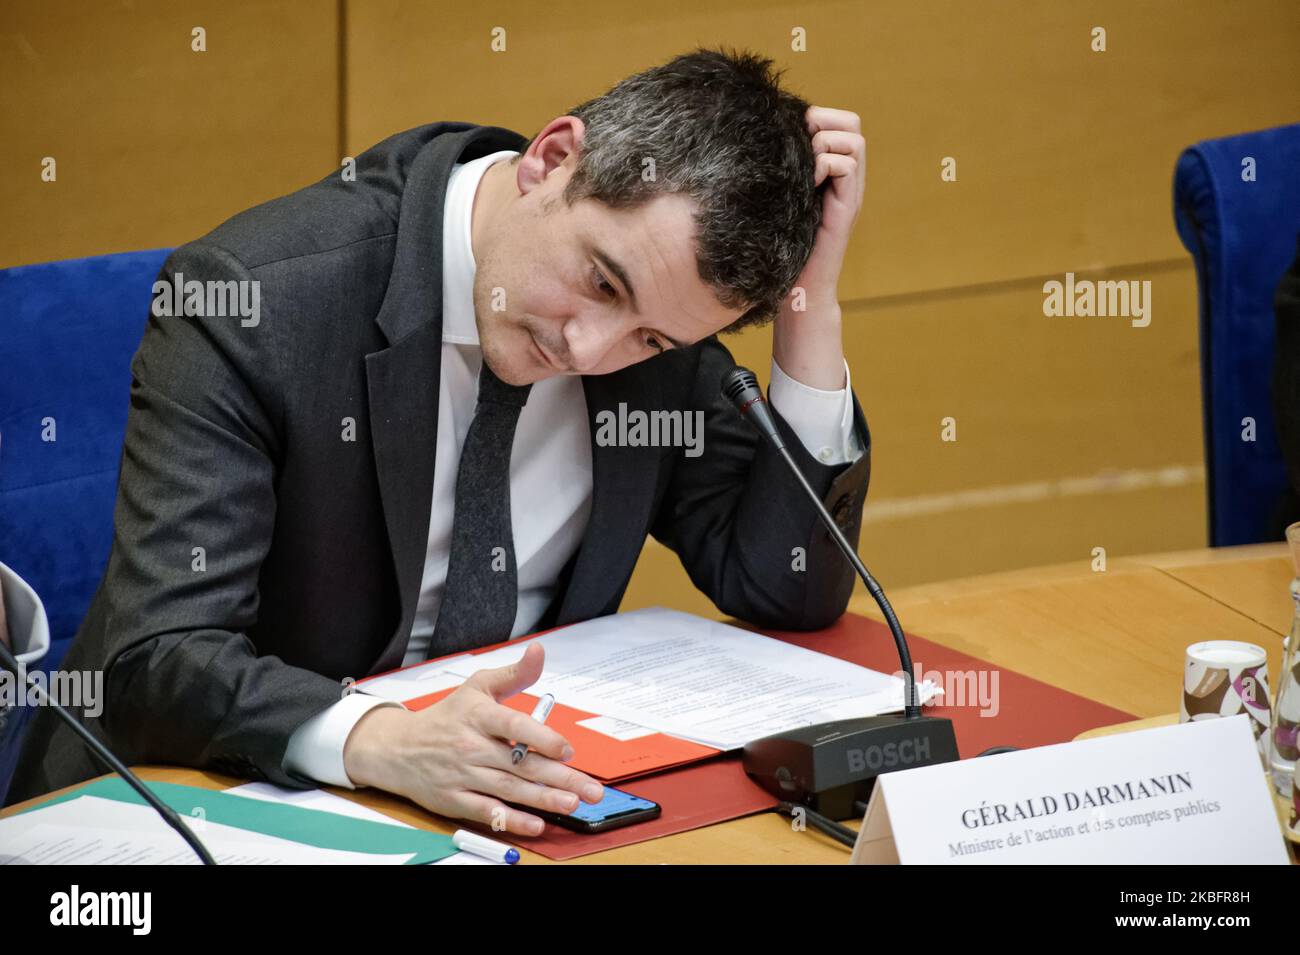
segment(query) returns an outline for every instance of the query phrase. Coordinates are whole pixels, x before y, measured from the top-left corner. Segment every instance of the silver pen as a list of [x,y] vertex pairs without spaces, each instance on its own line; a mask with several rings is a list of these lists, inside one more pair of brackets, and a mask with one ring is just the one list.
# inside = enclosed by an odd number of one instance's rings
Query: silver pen
[[[538,701],[531,717],[540,723],[545,724],[555,702],[554,696],[548,693],[543,695]],[[512,764],[517,765],[525,756],[528,750],[527,744],[520,742],[513,747],[511,755]]]

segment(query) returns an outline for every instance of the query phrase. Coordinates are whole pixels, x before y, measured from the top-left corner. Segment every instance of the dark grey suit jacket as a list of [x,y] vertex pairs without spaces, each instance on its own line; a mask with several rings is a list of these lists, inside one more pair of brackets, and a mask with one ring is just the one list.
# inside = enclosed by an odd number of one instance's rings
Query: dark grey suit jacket
[[[416,609],[426,551],[438,421],[443,201],[452,166],[500,149],[526,149],[526,139],[505,129],[452,122],[431,124],[393,136],[359,156],[355,183],[338,175],[240,214],[169,256],[160,278],[261,282],[261,322],[245,328],[237,317],[151,317],[135,356],[110,562],[63,669],[105,668],[105,713],[86,723],[126,761],[189,765],[298,788],[314,784],[281,768],[287,742],[297,726],[340,699],[341,681],[400,667]],[[589,526],[541,626],[561,625],[616,612],[648,532],[677,552],[695,584],[725,613],[768,627],[815,630],[833,622],[845,608],[855,579],[782,462],[719,395],[719,382],[732,361],[724,346],[713,338],[610,374],[582,379],[593,430],[594,491]],[[104,772],[70,731],[42,711],[32,726],[9,798],[13,802]],[[599,446],[594,439],[596,414],[624,402],[632,409],[705,412],[704,452],[692,459],[679,448]],[[790,449],[849,537],[856,541],[869,475],[869,433],[855,398],[856,429],[867,454],[849,466],[827,467],[812,458],[782,420]],[[806,549],[806,570],[792,569],[795,547]],[[342,441],[345,417],[355,421],[355,441]]]

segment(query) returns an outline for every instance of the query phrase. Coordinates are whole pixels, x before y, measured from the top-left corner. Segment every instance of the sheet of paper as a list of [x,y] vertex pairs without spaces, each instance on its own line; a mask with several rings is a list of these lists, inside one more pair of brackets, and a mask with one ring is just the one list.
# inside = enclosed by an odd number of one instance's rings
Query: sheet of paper
[[330,812],[387,824],[412,828],[407,824],[361,804],[320,789],[304,790],[295,790],[263,782],[250,782],[223,790],[230,794],[250,798],[287,803],[304,808]]
[[[360,682],[356,685],[358,691],[401,702],[429,694],[464,682],[466,677],[448,670],[441,664],[430,663],[414,668],[372,678]],[[468,667],[471,674],[475,668],[472,663],[473,657],[465,656],[447,660],[462,669]]]
[[598,716],[579,721],[577,725],[603,734],[612,738],[624,741],[636,739],[656,734],[656,730],[607,716]]
[[[364,805],[323,790],[294,790],[263,782],[251,782],[224,790],[229,794],[264,800],[284,802],[305,808],[331,812],[407,828],[414,828],[405,823]],[[431,864],[438,865],[505,865],[465,852],[459,852]]]
[[[564,704],[626,721],[723,750],[738,749],[748,742],[787,729],[838,719],[876,715],[902,709],[902,679],[757,634],[681,612],[654,608],[594,619],[533,638],[546,649],[545,667],[540,680],[527,690],[534,694],[551,693]],[[480,668],[506,666],[520,659],[525,647],[513,645],[448,664],[447,671],[467,677]],[[923,703],[933,696],[935,687],[927,683],[920,686]]]
[[[89,796],[84,796],[0,820],[0,864],[152,865],[201,864],[189,845],[148,806]],[[387,855],[324,849],[203,820],[186,819],[218,864],[235,865],[257,865],[404,864],[413,854]]]

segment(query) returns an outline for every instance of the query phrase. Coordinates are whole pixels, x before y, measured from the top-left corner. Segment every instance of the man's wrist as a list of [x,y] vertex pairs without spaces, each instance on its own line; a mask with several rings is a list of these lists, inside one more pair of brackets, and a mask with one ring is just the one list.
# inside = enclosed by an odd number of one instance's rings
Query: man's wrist
[[398,776],[393,769],[399,762],[398,756],[404,731],[413,714],[403,707],[378,706],[363,715],[352,729],[344,745],[343,759],[346,775],[358,786],[368,786],[400,794]]
[[833,302],[799,311],[783,310],[774,327],[773,342],[773,357],[787,375],[807,386],[824,391],[837,391],[845,387],[844,360],[842,341],[842,312],[837,302]]

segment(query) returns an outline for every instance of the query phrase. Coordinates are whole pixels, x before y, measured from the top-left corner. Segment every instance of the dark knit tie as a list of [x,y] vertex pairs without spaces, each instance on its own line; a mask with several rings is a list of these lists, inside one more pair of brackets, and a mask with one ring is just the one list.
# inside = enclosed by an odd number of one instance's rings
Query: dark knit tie
[[509,639],[513,628],[517,603],[517,570],[511,522],[509,472],[513,436],[532,385],[515,386],[504,383],[483,363],[480,374],[477,407],[463,446],[457,478],[448,570],[434,634],[429,646],[428,658],[469,650]]

